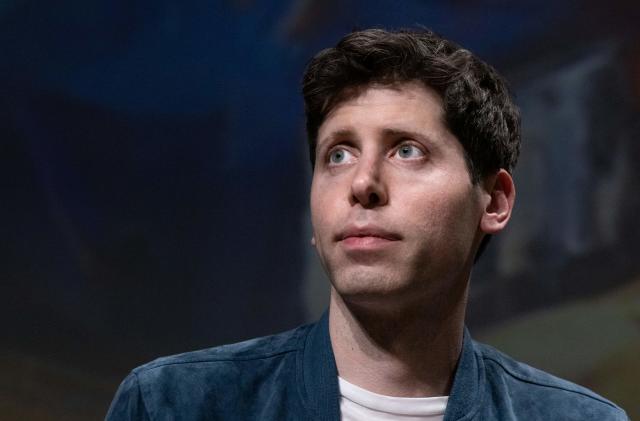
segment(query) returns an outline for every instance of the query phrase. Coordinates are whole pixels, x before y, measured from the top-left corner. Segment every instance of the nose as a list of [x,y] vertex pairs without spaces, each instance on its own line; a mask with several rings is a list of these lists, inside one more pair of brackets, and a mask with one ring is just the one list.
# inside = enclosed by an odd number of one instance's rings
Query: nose
[[354,175],[351,186],[351,205],[359,204],[365,208],[372,208],[385,205],[388,200],[388,195],[387,188],[382,179],[380,162],[375,159],[361,159]]

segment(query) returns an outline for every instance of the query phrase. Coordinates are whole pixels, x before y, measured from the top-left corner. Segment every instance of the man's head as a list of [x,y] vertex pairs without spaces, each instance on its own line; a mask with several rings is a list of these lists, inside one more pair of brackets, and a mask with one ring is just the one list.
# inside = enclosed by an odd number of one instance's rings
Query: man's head
[[311,196],[312,218],[316,248],[335,288],[342,296],[365,302],[394,296],[403,301],[450,294],[453,282],[461,292],[483,237],[500,231],[508,222],[515,193],[510,173],[517,159],[519,144],[519,117],[503,81],[493,69],[456,45],[429,32],[387,32],[380,29],[349,34],[334,48],[323,50],[311,62],[304,77],[304,92],[311,157],[314,168]]
[[427,30],[390,32],[378,28],[351,33],[343,38],[335,47],[326,49],[317,54],[310,62],[303,78],[303,91],[311,163],[315,166],[315,153],[318,130],[330,111],[339,103],[357,94],[371,84],[390,85],[412,81],[420,81],[436,91],[443,100],[445,124],[464,147],[472,180],[476,183],[483,177],[503,168],[511,172],[516,165],[520,143],[520,124],[519,113],[512,101],[505,81],[493,68],[476,57],[469,51]]

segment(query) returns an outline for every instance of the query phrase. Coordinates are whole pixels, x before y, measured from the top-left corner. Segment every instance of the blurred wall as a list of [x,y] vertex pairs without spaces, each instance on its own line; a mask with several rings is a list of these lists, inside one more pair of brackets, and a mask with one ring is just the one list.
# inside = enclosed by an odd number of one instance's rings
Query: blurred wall
[[640,56],[636,2],[562,1],[540,7],[539,2],[454,1],[274,1],[63,1],[45,5],[31,0],[0,2],[0,136],[2,183],[0,266],[2,327],[0,409],[3,419],[102,419],[118,383],[132,367],[158,356],[273,333],[316,318],[326,305],[327,283],[311,248],[307,202],[309,174],[299,82],[306,61],[318,50],[332,44],[353,27],[425,25],[473,50],[508,76],[523,114],[524,139],[521,160],[515,174],[519,198],[509,230],[494,240],[474,272],[468,323],[479,337],[524,360],[593,388],[625,407],[631,416],[640,416],[640,408],[632,392],[640,373],[636,356],[640,350],[640,263],[637,240],[640,229],[638,118],[640,91]]

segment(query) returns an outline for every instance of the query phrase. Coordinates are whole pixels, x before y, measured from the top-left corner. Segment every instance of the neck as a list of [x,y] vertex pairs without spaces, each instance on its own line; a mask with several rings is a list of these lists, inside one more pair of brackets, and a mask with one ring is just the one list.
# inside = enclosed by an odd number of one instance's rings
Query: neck
[[330,335],[339,375],[346,380],[372,392],[391,396],[406,397],[448,396],[462,346],[467,290],[466,283],[460,295],[451,306],[442,304],[437,306],[421,305],[381,312],[371,306],[360,306],[345,299],[332,287],[329,318]]

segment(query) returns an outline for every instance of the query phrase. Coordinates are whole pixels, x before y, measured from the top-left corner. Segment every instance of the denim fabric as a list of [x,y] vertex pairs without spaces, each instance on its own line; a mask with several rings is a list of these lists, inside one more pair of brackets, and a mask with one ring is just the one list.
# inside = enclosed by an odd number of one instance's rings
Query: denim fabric
[[[328,331],[328,318],[326,313],[319,322],[280,334],[229,345],[162,358],[134,369],[120,386],[107,415],[108,420],[339,420],[339,394],[336,368]],[[474,342],[465,329],[463,347],[456,371],[444,420],[628,420],[626,414],[613,403],[582,387],[560,379],[516,361],[488,346]]]

